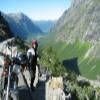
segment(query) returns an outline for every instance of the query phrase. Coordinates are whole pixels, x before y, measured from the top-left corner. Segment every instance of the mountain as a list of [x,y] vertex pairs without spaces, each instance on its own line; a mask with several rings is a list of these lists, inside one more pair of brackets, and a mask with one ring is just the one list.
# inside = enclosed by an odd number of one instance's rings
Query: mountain
[[37,21],[39,20],[33,22],[38,26],[39,26],[39,27],[42,31],[46,33],[50,31],[51,28],[53,28],[56,22],[57,21],[49,20],[46,21],[44,20]]
[[9,26],[7,22],[2,15],[0,11],[0,41],[10,38],[11,38],[13,33],[12,32],[9,27]]
[[53,47],[58,55],[60,60],[63,64],[66,68],[67,67],[73,71],[73,70],[77,73],[85,77],[92,79],[100,79],[100,1],[98,0],[73,0],[72,4],[70,8],[66,10],[59,20],[58,20],[56,24],[52,30],[52,32],[49,36],[44,39],[43,38],[43,43],[47,42],[47,46],[49,46],[49,45]]
[[100,1],[98,0],[73,0],[73,2],[70,8],[64,12],[64,13],[57,23],[54,31],[57,33],[57,39],[60,40],[58,39],[62,40],[66,40],[71,41],[77,38],[81,40],[97,41],[99,41],[100,37]]
[[100,1],[98,0],[87,0],[89,1],[85,0],[73,0],[73,2],[71,8],[70,8],[64,12],[64,13],[57,23],[55,28],[54,32],[57,33],[55,37],[56,40],[61,40],[69,42],[75,41],[76,39],[80,39],[79,40],[84,42],[85,41],[91,41],[92,44],[94,44],[91,50],[92,51],[88,53],[91,54],[96,57],[99,57],[100,59],[100,54],[99,56],[98,52],[100,48],[98,45],[100,40]]
[[23,39],[28,39],[32,37],[35,37],[39,35],[43,35],[41,34],[43,33],[39,27],[35,25],[31,19],[24,14],[22,13],[15,13],[17,14],[12,13],[10,14],[3,14],[4,17],[8,22],[11,29],[14,33],[14,36],[17,36]]

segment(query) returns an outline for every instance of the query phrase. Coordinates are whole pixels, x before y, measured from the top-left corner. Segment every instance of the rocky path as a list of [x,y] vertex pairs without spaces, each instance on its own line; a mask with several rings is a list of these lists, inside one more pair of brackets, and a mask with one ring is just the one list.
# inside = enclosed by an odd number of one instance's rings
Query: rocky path
[[33,100],[31,92],[27,86],[23,77],[22,73],[20,73],[18,77],[19,77],[19,82],[18,89],[19,93],[18,91],[19,95],[19,100]]
[[[24,80],[23,76],[21,72],[18,76],[19,78],[18,90],[19,100],[45,100],[45,81],[40,80],[37,87],[34,92],[30,91],[30,90],[27,86],[25,82],[25,78]],[[0,68],[0,75],[1,77],[2,68]],[[27,75],[27,73],[24,74]],[[28,76],[27,77],[28,79]],[[0,100],[1,100],[1,99],[0,98]]]
[[[30,90],[27,86],[24,79],[22,74],[19,74],[19,80],[20,78],[19,83],[19,89],[18,87],[19,93],[19,100],[45,100],[45,81],[40,79],[38,84],[35,90],[36,91],[31,92],[33,91],[30,91]],[[27,75],[29,74],[27,73],[24,74],[28,77],[27,78],[29,77]],[[28,83],[28,85],[29,85],[29,84]]]
[[39,82],[39,84],[35,91],[33,93],[33,99],[36,100],[46,100],[45,97],[46,93],[45,88],[45,82],[41,82],[43,81]]

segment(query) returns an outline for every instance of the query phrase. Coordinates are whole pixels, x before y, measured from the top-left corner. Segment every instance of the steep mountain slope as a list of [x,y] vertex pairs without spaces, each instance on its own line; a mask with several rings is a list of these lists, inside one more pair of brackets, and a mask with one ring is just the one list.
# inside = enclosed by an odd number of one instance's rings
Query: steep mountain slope
[[98,55],[98,52],[100,48],[98,44],[99,44],[100,38],[100,1],[98,0],[87,0],[89,1],[85,0],[73,0],[73,2],[71,8],[70,8],[66,11],[65,12],[59,20],[54,31],[55,33],[56,31],[56,34],[55,39],[57,40],[61,40],[69,42],[75,41],[77,39],[84,42],[85,41],[91,41],[91,43],[93,44],[93,48],[92,46],[90,53],[89,51],[89,54],[94,56],[98,58],[99,57],[100,59],[100,55]]
[[84,40],[99,41],[100,37],[100,1],[98,0],[73,0],[73,4],[72,4],[71,8],[70,8],[67,10],[65,12],[59,20],[56,26],[56,29],[55,30],[57,34],[57,39],[64,40],[72,41],[74,39],[79,38],[80,40]]
[[47,20],[49,21],[41,20],[39,21],[34,21],[35,24],[40,27],[41,30],[46,33],[47,32],[49,32],[51,28],[53,28],[56,22],[57,21]]
[[7,20],[9,24],[11,29],[14,33],[14,35],[19,37],[23,39],[27,39],[33,36],[35,37],[39,35],[42,35],[42,32],[40,28],[33,23],[33,21],[24,14],[22,13],[18,13],[16,14],[4,14],[5,19]]
[[48,46],[53,46],[53,47],[57,53],[61,62],[63,63],[65,67],[69,67],[71,70],[78,71],[77,73],[78,73],[86,77],[93,79],[99,79],[100,77],[100,52],[99,54],[100,50],[100,1],[98,0],[73,0],[73,2],[70,8],[64,12],[64,13],[61,17],[52,31],[52,34],[47,37],[49,38],[43,39],[44,44],[46,40]]
[[8,38],[11,38],[13,33],[11,31],[7,22],[3,17],[0,11],[0,41],[4,40]]

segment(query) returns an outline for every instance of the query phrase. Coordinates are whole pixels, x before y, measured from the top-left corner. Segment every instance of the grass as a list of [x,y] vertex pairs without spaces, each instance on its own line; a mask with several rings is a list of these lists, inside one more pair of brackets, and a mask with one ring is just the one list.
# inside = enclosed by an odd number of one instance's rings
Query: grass
[[88,78],[92,79],[96,79],[98,75],[99,77],[100,75],[100,66],[99,68],[100,64],[100,60],[94,57],[93,59],[90,55],[88,58],[84,58],[84,57],[88,50],[91,46],[90,44],[86,43],[74,42],[76,43],[66,45],[65,43],[62,47],[59,45],[62,45],[58,43],[58,45],[56,46],[54,46],[56,51],[58,52],[58,54],[60,61],[62,61],[66,59],[71,59],[77,57],[78,59],[78,67],[81,74],[82,75]]
[[[90,79],[96,79],[98,75],[99,77],[100,75],[100,66],[99,68],[100,64],[100,60],[96,58],[91,55],[89,55],[86,59],[85,56],[86,54],[89,49],[91,48],[92,44],[91,44],[88,42],[84,42],[84,43],[79,41],[75,41],[77,42],[66,44],[68,43],[60,42],[48,42],[44,47],[45,49],[45,46],[52,46],[54,50],[55,50],[60,61],[63,62],[65,60],[73,59],[73,58],[77,57],[78,59],[78,68],[80,72],[81,75]],[[49,41],[51,41],[50,39]]]

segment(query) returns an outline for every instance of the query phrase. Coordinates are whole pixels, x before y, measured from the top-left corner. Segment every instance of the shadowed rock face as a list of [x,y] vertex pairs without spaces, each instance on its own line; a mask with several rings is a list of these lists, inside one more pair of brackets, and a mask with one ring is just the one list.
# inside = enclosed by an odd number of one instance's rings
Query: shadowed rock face
[[11,38],[12,37],[12,33],[7,22],[2,15],[0,11],[0,41],[5,40],[3,39]]
[[72,71],[79,75],[80,73],[78,63],[78,58],[77,57],[72,59],[66,60],[64,60],[63,63],[64,67],[71,70]]

